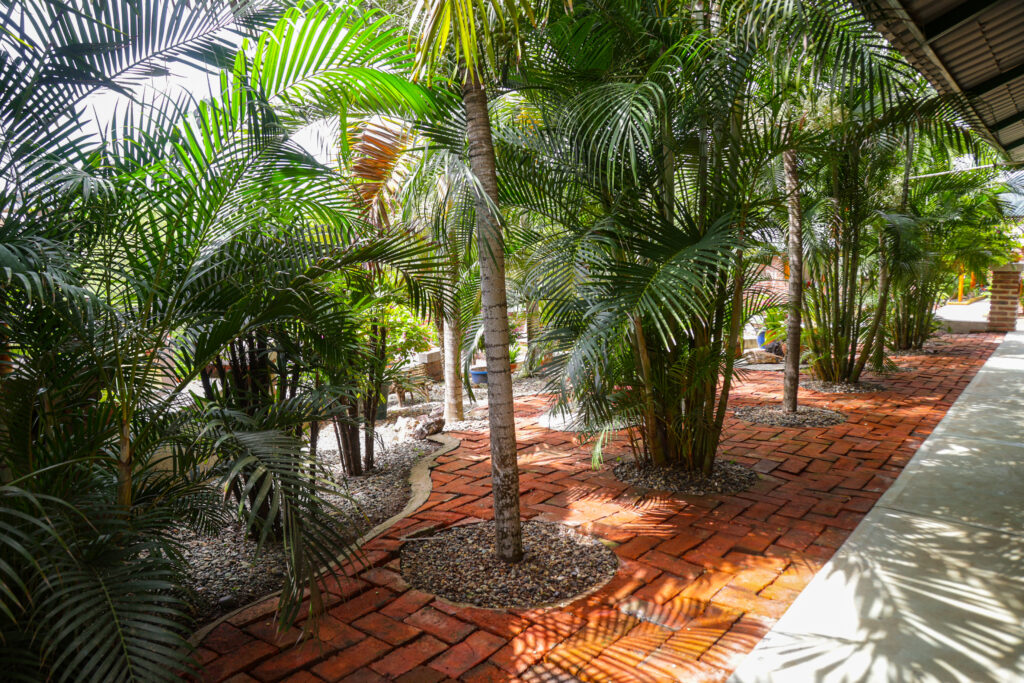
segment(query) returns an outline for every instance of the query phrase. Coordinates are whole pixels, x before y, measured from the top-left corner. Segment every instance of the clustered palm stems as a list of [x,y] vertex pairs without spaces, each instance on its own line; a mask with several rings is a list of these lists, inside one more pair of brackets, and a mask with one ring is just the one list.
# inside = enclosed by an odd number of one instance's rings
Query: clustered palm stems
[[[845,108],[899,111],[904,122],[923,115],[906,102],[918,87],[912,74],[859,15],[839,3],[715,3],[711,11],[682,6],[658,7],[619,0],[578,5],[563,13],[552,7],[547,25],[530,37],[528,56],[509,82],[520,87],[494,106],[506,218],[518,211],[541,216],[551,224],[532,275],[549,340],[557,351],[550,368],[553,385],[577,413],[583,430],[597,437],[596,459],[607,434],[627,427],[638,456],[645,462],[710,473],[719,442],[744,324],[778,302],[757,283],[765,246],[776,242],[787,193],[777,176],[782,154],[795,147],[823,157],[831,153],[821,120]],[[817,113],[796,95],[802,87],[833,106]],[[952,110],[933,105],[934,118]]]
[[[318,162],[290,139],[292,131],[318,118],[364,112],[419,115],[431,106],[431,95],[401,76],[412,65],[402,37],[384,26],[384,15],[363,8],[308,4],[294,10],[275,3],[117,0],[101,3],[1,2],[0,125],[0,361],[0,498],[0,612],[3,620],[1,654],[8,680],[164,680],[188,667],[185,568],[176,530],[212,531],[236,516],[262,544],[276,536],[286,550],[288,564],[279,618],[289,624],[307,595],[313,626],[321,601],[318,577],[347,550],[352,528],[336,504],[338,488],[304,443],[303,424],[336,416],[340,399],[354,390],[355,314],[349,293],[359,291],[369,266],[391,271],[416,298],[433,287],[424,248],[393,233],[372,234],[338,173]],[[182,67],[214,75],[208,99],[172,98],[146,89],[147,79]],[[94,121],[90,95],[119,94],[117,111]]]

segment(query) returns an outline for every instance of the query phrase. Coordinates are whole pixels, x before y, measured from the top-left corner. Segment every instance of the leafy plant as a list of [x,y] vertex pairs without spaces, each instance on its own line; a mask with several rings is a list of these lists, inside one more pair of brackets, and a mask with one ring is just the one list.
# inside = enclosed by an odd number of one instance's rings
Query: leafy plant
[[514,364],[518,362],[521,351],[521,347],[517,341],[512,341],[509,346],[509,357],[510,363]]
[[[286,11],[274,3],[123,0],[76,10],[68,2],[4,3],[5,31],[0,32],[0,216],[0,249],[4,255],[0,308],[4,329],[0,383],[0,452],[2,456],[0,555],[0,657],[11,680],[172,680],[188,668],[187,613],[180,589],[185,568],[175,529],[214,530],[231,517],[239,517],[263,544],[280,535],[289,561],[278,618],[289,625],[307,600],[313,629],[323,605],[320,577],[347,549],[346,521],[330,495],[340,493],[305,447],[300,426],[308,417],[329,415],[344,384],[316,386],[315,373],[338,365],[348,353],[345,335],[333,335],[348,318],[323,283],[330,277],[359,283],[369,267],[396,269],[407,282],[425,282],[424,250],[400,235],[366,238],[337,173],[314,160],[290,138],[294,127],[333,111],[329,105],[425,111],[432,99],[400,74],[410,62],[403,37],[384,28],[380,13],[316,4]],[[141,95],[134,87],[168,61],[221,71],[210,98],[200,103]],[[83,100],[99,88],[135,93],[135,100],[90,135]],[[244,373],[203,396],[198,386],[206,369]],[[254,49],[239,51],[236,37],[258,36]]]
[[787,331],[786,325],[788,317],[788,312],[786,308],[777,306],[766,309],[762,323],[766,333],[765,337],[767,342],[780,341],[785,339]]

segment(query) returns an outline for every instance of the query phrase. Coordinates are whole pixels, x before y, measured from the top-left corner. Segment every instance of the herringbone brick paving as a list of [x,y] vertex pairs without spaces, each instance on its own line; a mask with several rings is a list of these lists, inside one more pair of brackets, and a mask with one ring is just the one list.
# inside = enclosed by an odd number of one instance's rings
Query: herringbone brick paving
[[[594,472],[588,450],[569,434],[540,428],[535,421],[548,405],[544,396],[516,401],[523,517],[569,524],[614,543],[621,567],[607,586],[563,608],[503,611],[456,606],[409,587],[400,575],[397,551],[408,534],[491,518],[487,433],[453,433],[461,447],[437,459],[429,499],[418,510],[363,547],[363,560],[346,566],[347,579],[326,581],[329,608],[316,639],[296,644],[299,628],[278,636],[271,625],[276,601],[265,599],[230,617],[206,636],[196,652],[206,681],[529,681],[723,681],[775,622],[900,472],[1002,338],[1000,334],[946,337],[954,343],[935,354],[901,358],[903,372],[883,380],[885,392],[831,395],[802,390],[801,403],[843,411],[849,421],[828,428],[775,428],[728,419],[720,456],[752,467],[763,476],[753,488],[735,495],[681,496],[638,491],[616,480],[610,471],[622,443],[605,449],[607,465]],[[781,373],[752,372],[733,390],[732,406],[777,402],[781,396]]]

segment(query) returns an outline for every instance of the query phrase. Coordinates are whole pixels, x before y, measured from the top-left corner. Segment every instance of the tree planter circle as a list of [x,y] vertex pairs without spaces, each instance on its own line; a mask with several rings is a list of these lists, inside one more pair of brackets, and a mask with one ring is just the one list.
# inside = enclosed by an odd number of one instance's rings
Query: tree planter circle
[[416,588],[455,603],[498,609],[541,607],[573,600],[603,585],[614,576],[619,566],[617,555],[597,538],[582,534],[564,525],[535,521],[523,521],[522,528],[524,557],[520,563],[510,564],[499,560],[494,551],[494,522],[488,521],[445,529],[424,537],[408,537],[401,549],[401,571],[406,581]]
[[789,413],[776,406],[741,406],[734,409],[734,414],[736,418],[747,422],[787,428],[828,427],[846,422],[847,418],[843,413],[828,409],[805,406],[799,406],[796,413]]
[[860,381],[856,383],[838,382],[830,382],[821,380],[814,378],[811,378],[800,381],[800,387],[820,393],[833,394],[858,393],[873,393],[887,390],[885,386],[878,383],[867,381]]
[[616,478],[623,482],[642,489],[660,490],[683,495],[733,494],[747,489],[759,480],[756,472],[737,463],[720,459],[714,461],[711,475],[707,477],[679,467],[670,467],[642,466],[634,461],[621,462],[612,469]]

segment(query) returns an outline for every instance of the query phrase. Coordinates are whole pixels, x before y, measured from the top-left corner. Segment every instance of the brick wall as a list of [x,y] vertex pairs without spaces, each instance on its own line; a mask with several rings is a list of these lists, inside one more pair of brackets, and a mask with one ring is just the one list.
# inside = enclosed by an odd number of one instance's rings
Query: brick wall
[[990,289],[990,307],[988,327],[988,331],[1011,331],[1015,329],[1019,303],[1020,273],[1015,270],[1007,270],[997,269],[992,272],[992,285]]

